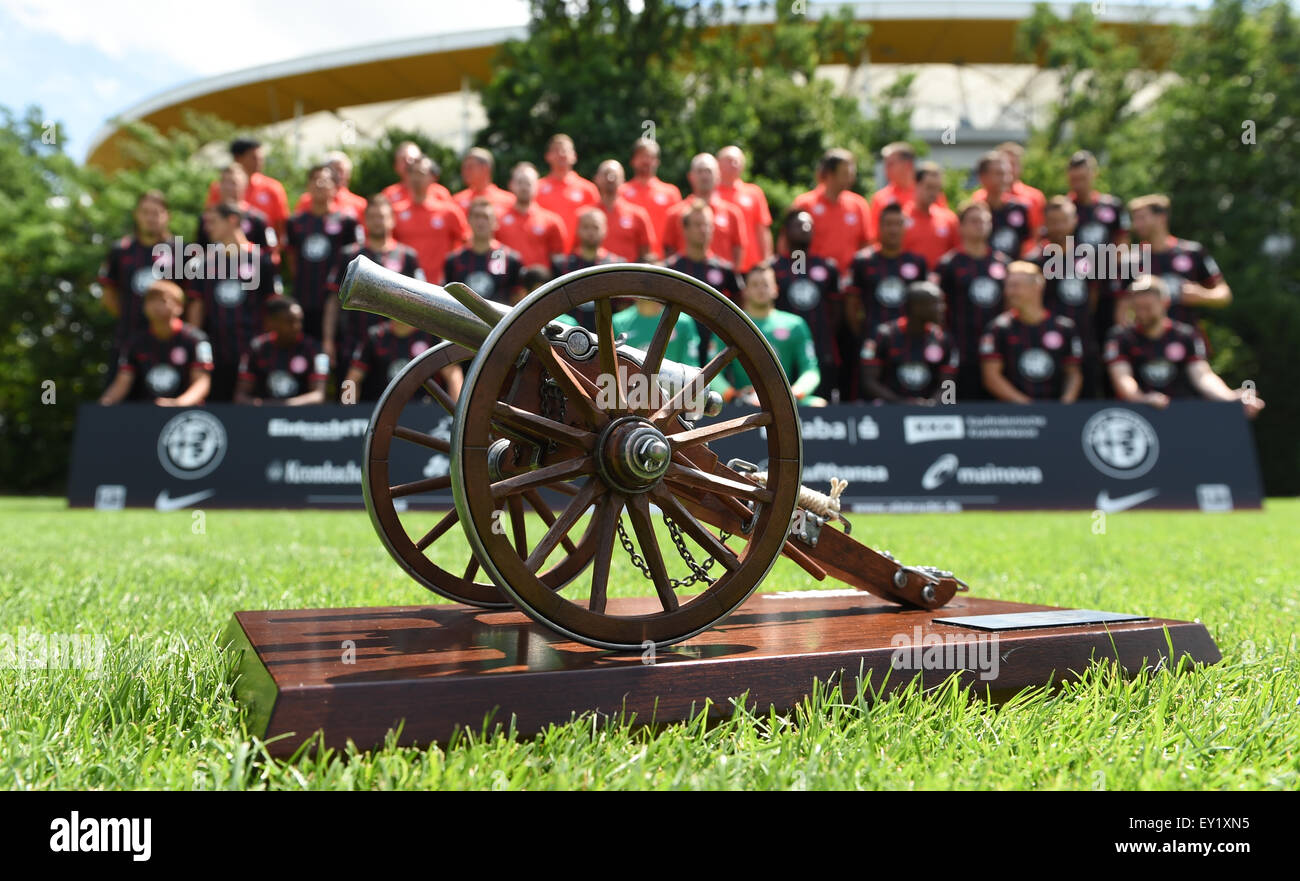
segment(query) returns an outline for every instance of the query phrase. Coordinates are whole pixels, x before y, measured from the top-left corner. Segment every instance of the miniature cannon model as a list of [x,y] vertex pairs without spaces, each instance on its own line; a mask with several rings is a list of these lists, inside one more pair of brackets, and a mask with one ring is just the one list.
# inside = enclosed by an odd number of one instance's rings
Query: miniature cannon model
[[[348,267],[339,292],[344,307],[385,315],[447,340],[420,353],[393,378],[375,409],[365,440],[363,489],[368,510],[381,540],[402,568],[424,587],[454,600],[484,608],[517,608],[568,638],[606,649],[634,650],[677,643],[719,623],[748,599],[782,553],[819,581],[829,576],[902,606],[931,609],[945,605],[964,584],[947,571],[903,564],[850,538],[836,498],[801,487],[802,447],[797,407],[781,367],[765,337],[736,305],[704,283],[664,267],[619,263],[580,270],[552,280],[512,308],[487,301],[461,283],[443,287],[412,280],[358,256]],[[658,598],[655,612],[618,615],[609,610],[608,597],[616,539]],[[761,405],[757,412],[720,419],[721,399],[708,385],[733,360],[743,368]],[[715,352],[701,368],[664,359],[679,322],[692,318]],[[447,474],[391,474],[393,444],[413,444],[446,457]],[[761,432],[767,461],[722,463],[708,444],[744,432]],[[636,308],[637,300],[656,327],[644,351],[628,345],[614,330],[616,308]],[[414,529],[412,497],[451,489],[455,508]],[[467,363],[463,386],[455,401],[435,379],[447,366]],[[450,437],[440,437],[425,427],[430,410],[451,416]],[[583,316],[592,329],[557,322],[571,311]],[[469,545],[454,540],[458,522]]]

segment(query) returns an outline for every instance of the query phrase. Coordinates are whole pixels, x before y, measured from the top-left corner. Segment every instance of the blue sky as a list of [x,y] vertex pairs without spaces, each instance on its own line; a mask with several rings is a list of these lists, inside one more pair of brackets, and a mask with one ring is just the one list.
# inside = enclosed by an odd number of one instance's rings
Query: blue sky
[[523,24],[527,19],[527,0],[434,0],[227,0],[198,7],[158,0],[0,0],[0,104],[16,110],[39,104],[48,119],[59,120],[67,151],[82,159],[94,134],[108,118],[151,96],[193,80],[324,51],[436,33]]

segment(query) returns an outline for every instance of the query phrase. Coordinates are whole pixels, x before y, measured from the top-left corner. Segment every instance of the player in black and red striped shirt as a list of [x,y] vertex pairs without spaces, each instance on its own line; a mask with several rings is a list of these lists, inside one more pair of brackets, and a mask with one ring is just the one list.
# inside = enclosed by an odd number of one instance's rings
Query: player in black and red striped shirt
[[331,204],[338,189],[335,171],[329,165],[319,164],[310,169],[307,177],[312,207],[291,217],[287,223],[286,262],[292,276],[294,296],[304,311],[305,333],[320,341],[333,360],[337,332],[339,305],[338,298],[329,295],[328,282],[345,246],[362,241],[363,232],[355,217],[332,209]]
[[1015,403],[1029,403],[1035,400],[1058,400],[1063,403],[1073,403],[1078,397],[1083,384],[1081,371],[1082,343],[1076,327],[1070,319],[1050,313],[1043,306],[1044,280],[1037,264],[1027,261],[1016,261],[1009,265],[1005,291],[1010,308],[989,325],[979,347],[984,385],[995,399]]
[[792,209],[784,217],[777,245],[777,256],[771,261],[778,289],[775,309],[799,315],[809,326],[818,355],[821,381],[815,395],[828,401],[837,402],[840,397],[840,389],[847,381],[839,336],[839,329],[843,321],[843,303],[838,266],[832,258],[814,256],[809,253],[815,222],[811,213],[801,209]]
[[1169,294],[1165,281],[1157,276],[1143,276],[1135,280],[1129,290],[1135,320],[1132,326],[1115,326],[1108,335],[1104,355],[1118,399],[1164,409],[1173,398],[1201,397],[1212,400],[1240,400],[1248,418],[1253,418],[1264,405],[1253,389],[1230,389],[1208,365],[1204,340],[1191,325],[1173,320],[1168,316]]
[[[739,305],[742,285],[732,263],[713,256],[710,252],[713,235],[713,211],[708,202],[701,198],[688,197],[684,208],[678,213],[669,215],[669,223],[679,218],[683,231],[683,250],[670,255],[665,261],[665,266],[705,282]],[[701,360],[705,357],[713,333],[697,320],[700,342],[699,349]]]
[[148,401],[161,406],[189,407],[202,404],[209,393],[212,365],[211,347],[204,333],[181,321],[185,299],[181,288],[170,280],[155,280],[144,295],[144,310],[147,320],[147,328],[128,342],[121,353],[116,376],[99,401],[104,405],[113,405],[125,400]]
[[265,322],[269,331],[253,339],[241,357],[235,403],[256,405],[273,404],[292,406],[325,403],[329,360],[315,339],[304,333],[304,320],[302,307],[290,297],[277,296],[267,303]]
[[1014,179],[1005,153],[995,151],[984,154],[977,163],[976,170],[982,187],[983,199],[990,209],[992,226],[990,237],[990,247],[1014,258],[1018,257],[1035,246],[1038,233],[1033,227],[1030,205],[1012,194],[1011,189]]
[[485,197],[475,197],[470,202],[467,217],[471,231],[471,240],[467,246],[448,255],[445,261],[444,273],[445,283],[460,282],[465,284],[485,299],[509,304],[520,289],[519,275],[523,267],[520,255],[494,237],[498,224],[497,212],[491,200]]
[[[233,162],[223,169],[218,180],[219,203],[233,204],[243,212],[242,228],[247,239],[252,243],[272,250],[273,256],[278,246],[277,234],[267,215],[246,201],[248,177],[242,165]],[[212,240],[204,222],[205,214],[200,216],[195,242],[205,248]]]
[[187,265],[185,270],[189,302],[187,316],[190,324],[203,329],[212,345],[214,366],[210,401],[230,401],[233,396],[240,357],[248,342],[262,331],[263,307],[268,298],[282,293],[281,282],[270,252],[248,242],[241,228],[242,212],[234,206],[220,204],[207,208],[206,224],[218,247],[209,247],[193,266]]
[[[567,273],[592,266],[626,261],[606,250],[603,245],[607,230],[607,216],[600,207],[588,207],[580,211],[577,222],[575,246],[572,253],[554,258],[552,265],[553,277],[558,277]],[[595,330],[595,302],[587,302],[568,313],[577,323],[590,330]],[[613,307],[616,312],[631,302],[624,298],[617,298]],[[531,290],[532,286],[525,283],[524,287]]]
[[863,397],[868,400],[930,404],[939,403],[945,380],[955,380],[959,363],[959,354],[951,338],[943,328],[944,299],[942,291],[931,282],[913,282],[905,292],[904,315],[893,321],[879,325],[865,340],[860,353]]
[[134,211],[135,233],[119,240],[111,249],[98,274],[104,307],[118,319],[114,334],[114,346],[119,349],[146,329],[147,323],[143,310],[143,298],[153,281],[160,278],[179,277],[178,268],[182,259],[177,243],[169,229],[170,217],[166,197],[159,190],[150,190],[139,195]]
[[[1142,273],[1134,271],[1130,277],[1145,273],[1161,277],[1170,294],[1169,318],[1192,325],[1199,330],[1199,311],[1203,308],[1224,308],[1232,302],[1232,293],[1217,264],[1200,243],[1175,237],[1169,233],[1170,200],[1165,195],[1153,194],[1130,200],[1129,207],[1132,219],[1134,237],[1139,244],[1149,246],[1151,257],[1150,266],[1141,266]],[[1117,323],[1129,323],[1125,297],[1120,298],[1116,308]]]
[[[436,337],[396,320],[386,320],[370,328],[365,338],[354,350],[347,378],[360,392],[359,401],[377,401],[385,389],[413,359],[439,342]],[[463,374],[460,365],[448,365],[439,374],[440,383],[454,401],[459,397]],[[343,403],[355,403],[346,398]]]
[[987,398],[977,356],[980,340],[987,325],[1003,311],[1003,285],[1010,260],[1006,255],[992,250],[989,244],[991,229],[991,214],[987,205],[981,202],[969,202],[958,211],[961,245],[941,259],[929,278],[945,292],[947,327],[960,353],[957,393],[964,400]]

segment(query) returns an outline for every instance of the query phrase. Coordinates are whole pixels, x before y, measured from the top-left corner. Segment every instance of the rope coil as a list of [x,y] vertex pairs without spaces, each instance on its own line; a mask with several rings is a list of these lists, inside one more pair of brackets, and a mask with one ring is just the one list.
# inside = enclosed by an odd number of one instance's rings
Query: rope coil
[[[797,505],[812,512],[825,519],[842,519],[840,497],[848,485],[847,481],[832,477],[830,494],[825,494],[800,485]],[[758,471],[746,476],[765,487],[767,482],[767,471]]]

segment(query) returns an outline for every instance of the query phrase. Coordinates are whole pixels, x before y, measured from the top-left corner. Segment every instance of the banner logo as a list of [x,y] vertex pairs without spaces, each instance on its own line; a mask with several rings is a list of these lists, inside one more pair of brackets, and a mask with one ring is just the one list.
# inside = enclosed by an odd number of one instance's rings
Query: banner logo
[[1159,451],[1158,436],[1150,423],[1133,411],[1117,408],[1107,408],[1096,413],[1085,423],[1082,433],[1083,450],[1090,463],[1103,474],[1118,479],[1135,479],[1148,473],[1156,463]]
[[959,440],[965,437],[964,425],[962,416],[904,416],[904,436],[906,444],[912,444],[943,440]]
[[200,410],[191,410],[175,416],[164,425],[159,436],[157,448],[160,463],[169,474],[180,479],[191,480],[202,478],[216,469],[224,458],[227,446],[227,435],[223,425],[213,414]]

